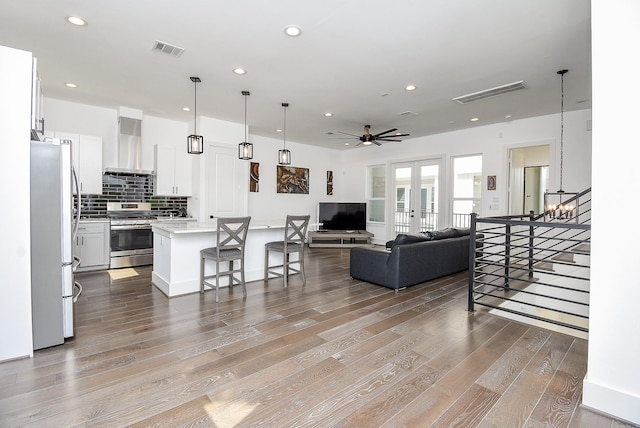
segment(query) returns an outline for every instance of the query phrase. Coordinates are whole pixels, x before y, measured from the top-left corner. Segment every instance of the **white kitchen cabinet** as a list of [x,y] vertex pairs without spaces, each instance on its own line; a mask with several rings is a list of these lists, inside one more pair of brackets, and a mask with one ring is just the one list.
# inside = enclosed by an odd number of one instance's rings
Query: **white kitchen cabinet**
[[77,166],[79,178],[80,192],[83,194],[102,194],[102,178],[103,174],[102,155],[102,137],[80,135],[76,151],[79,152]]
[[78,174],[79,184],[81,194],[102,194],[103,158],[102,146],[102,137],[75,134],[66,132],[54,131],[46,131],[45,136],[61,139],[67,139],[72,141],[72,158]]
[[154,169],[156,173],[155,181],[154,194],[160,196],[191,196],[192,188],[192,176],[191,159],[187,153],[175,147],[167,147],[156,145],[154,147]]
[[43,96],[41,88],[41,80],[38,73],[37,64],[37,58],[32,58],[32,89],[31,94],[32,98],[31,105],[31,130],[36,133],[39,140],[44,136],[45,128],[43,113]]
[[110,225],[108,221],[80,221],[78,229],[78,233],[74,242],[74,255],[80,259],[80,264],[77,269],[78,272],[84,271],[106,269],[109,267],[110,259],[110,242],[109,244],[110,233],[109,235]]

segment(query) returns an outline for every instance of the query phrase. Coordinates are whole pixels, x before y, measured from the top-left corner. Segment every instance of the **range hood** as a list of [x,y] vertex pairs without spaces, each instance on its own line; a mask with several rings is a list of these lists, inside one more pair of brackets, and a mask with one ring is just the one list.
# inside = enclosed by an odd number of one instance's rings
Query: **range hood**
[[141,129],[142,121],[138,119],[122,116],[118,118],[118,128],[117,155],[118,163],[116,168],[106,168],[105,172],[118,173],[145,174],[149,175],[155,172],[141,169],[141,155],[142,151],[141,138]]

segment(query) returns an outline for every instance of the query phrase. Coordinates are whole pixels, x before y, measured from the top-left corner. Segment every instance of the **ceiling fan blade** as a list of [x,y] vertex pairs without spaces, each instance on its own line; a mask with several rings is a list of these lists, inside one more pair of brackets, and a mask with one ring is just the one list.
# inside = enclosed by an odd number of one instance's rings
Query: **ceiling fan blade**
[[392,142],[400,142],[403,140],[395,139],[379,138],[375,141]]
[[396,131],[397,129],[398,128],[393,128],[386,131],[382,132],[381,132],[377,134],[374,135],[374,137],[378,137],[385,134]]
[[393,137],[401,137],[408,136],[411,134],[397,134],[393,135]]
[[338,133],[351,136],[356,138],[360,138],[360,135],[353,134],[340,131],[335,131]]
[[378,146],[379,146],[383,145],[376,139],[376,140],[371,141]]

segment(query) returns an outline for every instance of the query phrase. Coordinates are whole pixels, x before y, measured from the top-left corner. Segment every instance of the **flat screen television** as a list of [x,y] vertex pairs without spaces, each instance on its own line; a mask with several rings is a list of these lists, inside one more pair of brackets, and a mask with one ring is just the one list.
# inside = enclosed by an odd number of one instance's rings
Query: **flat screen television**
[[366,203],[340,202],[320,202],[318,208],[318,222],[321,223],[320,230],[343,230],[347,231],[366,230]]

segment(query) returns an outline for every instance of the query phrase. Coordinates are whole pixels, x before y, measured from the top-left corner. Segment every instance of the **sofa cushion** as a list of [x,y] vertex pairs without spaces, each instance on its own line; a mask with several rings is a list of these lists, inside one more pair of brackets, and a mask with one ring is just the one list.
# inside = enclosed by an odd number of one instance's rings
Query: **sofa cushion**
[[466,236],[470,235],[470,228],[456,228],[456,230],[458,234],[458,236]]
[[432,240],[439,240],[443,239],[454,238],[460,236],[457,229],[451,228],[445,228],[447,229],[443,229],[429,232],[431,236]]
[[386,248],[392,248],[396,245],[408,244],[417,242],[428,241],[432,240],[430,232],[420,232],[422,233],[410,234],[398,234],[394,240],[386,242]]

